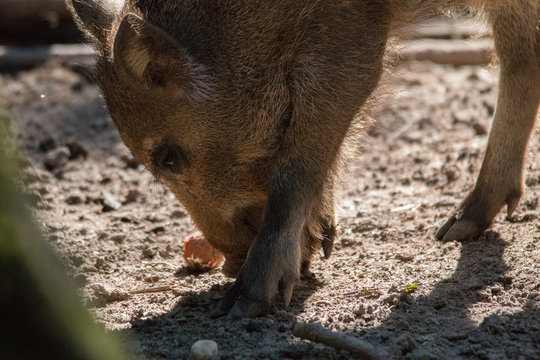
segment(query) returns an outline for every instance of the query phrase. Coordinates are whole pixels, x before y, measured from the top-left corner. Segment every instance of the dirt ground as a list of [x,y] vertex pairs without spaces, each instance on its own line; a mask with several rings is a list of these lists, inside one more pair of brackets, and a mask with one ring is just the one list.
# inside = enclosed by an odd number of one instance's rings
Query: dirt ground
[[[496,69],[480,67],[447,67],[421,63],[407,63],[394,70],[393,93],[372,115],[379,123],[359,141],[362,148],[352,159],[339,196],[339,236],[331,259],[324,260],[321,253],[313,262],[314,279],[297,284],[289,310],[276,305],[268,316],[231,322],[225,318],[211,319],[208,314],[232,282],[217,270],[200,274],[187,269],[181,254],[183,240],[196,229],[177,199],[131,158],[118,136],[96,87],[78,72],[56,62],[28,72],[0,75],[0,93],[11,116],[22,146],[29,159],[27,192],[34,194],[36,219],[50,242],[63,259],[95,318],[113,332],[124,336],[134,359],[188,359],[191,345],[200,338],[217,341],[220,359],[349,359],[353,354],[293,337],[292,328],[296,322],[317,322],[330,329],[357,337],[385,350],[391,358],[424,359],[540,359],[540,145],[538,125],[530,143],[525,178],[525,193],[516,214],[509,220],[501,212],[491,230],[477,240],[444,243],[434,240],[434,233],[469,190],[479,169],[496,100]],[[131,291],[164,287],[159,292],[130,295]]]

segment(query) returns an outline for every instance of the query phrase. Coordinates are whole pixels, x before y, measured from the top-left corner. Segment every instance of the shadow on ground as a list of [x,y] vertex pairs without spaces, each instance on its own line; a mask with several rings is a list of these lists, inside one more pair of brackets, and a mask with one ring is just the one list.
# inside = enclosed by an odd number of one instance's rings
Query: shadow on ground
[[[452,276],[439,282],[429,295],[414,298],[405,292],[400,295],[393,311],[380,326],[368,328],[359,332],[349,334],[363,339],[373,344],[379,344],[387,349],[393,358],[404,357],[414,359],[452,359],[459,358],[498,359],[507,358],[540,359],[540,311],[534,301],[530,300],[522,311],[511,313],[499,312],[486,317],[479,323],[469,317],[469,309],[478,303],[490,301],[492,295],[498,295],[511,285],[512,278],[504,276],[508,268],[502,257],[507,242],[493,232],[488,232],[482,240],[462,242],[462,249],[456,270]],[[429,352],[424,350],[426,344],[437,352]],[[451,326],[441,327],[443,323]]]
[[[385,348],[392,358],[429,359],[466,358],[490,359],[509,358],[538,359],[540,355],[538,344],[540,339],[540,311],[531,300],[521,312],[507,313],[503,311],[487,316],[480,322],[470,318],[469,309],[479,303],[485,302],[511,286],[511,278],[504,275],[508,268],[501,257],[507,243],[497,233],[489,232],[480,240],[463,242],[461,255],[454,274],[438,283],[429,295],[414,297],[406,293],[401,293],[391,314],[380,325],[349,334]],[[252,346],[252,354],[257,354],[257,347],[264,348],[270,343],[277,347],[275,358],[346,358],[354,355],[344,351],[316,348],[311,343],[291,341],[291,329],[296,320],[296,316],[304,310],[304,302],[324,284],[312,278],[296,287],[290,313],[276,308],[269,316],[253,319],[244,319],[234,322],[225,318],[211,319],[209,315],[230,284],[215,285],[208,291],[184,293],[175,307],[169,312],[154,318],[132,321],[132,329],[122,331],[134,338],[145,356],[152,358],[172,358],[186,356],[189,352],[189,345],[201,338],[228,339],[226,347],[242,342],[242,348]],[[234,358],[234,350],[226,349],[226,358]],[[192,331],[200,328],[207,329],[203,334]],[[156,335],[160,337],[163,346],[155,342]],[[437,351],[425,351],[428,347]],[[440,324],[450,324],[444,328]]]
[[[191,344],[202,338],[217,339],[221,345],[226,345],[223,349],[229,356],[224,358],[246,357],[246,347],[251,354],[264,353],[269,348],[275,348],[277,358],[282,358],[281,354],[283,350],[287,353],[296,351],[287,345],[290,341],[292,327],[295,322],[295,315],[303,311],[306,300],[325,284],[312,277],[297,285],[290,307],[290,311],[281,310],[281,304],[275,304],[267,316],[250,319],[244,319],[233,321],[224,317],[212,319],[210,314],[227,290],[233,283],[232,281],[222,285],[214,285],[207,291],[196,292],[190,291],[181,294],[181,299],[171,311],[156,317],[144,319],[131,320],[132,328],[119,331],[125,335],[132,338],[137,345],[144,350],[140,351],[146,358],[187,358],[189,353]],[[182,268],[176,273],[180,276],[192,274],[188,269]],[[234,345],[241,343],[237,352]],[[156,342],[156,337],[161,338],[160,342]],[[219,341],[225,337],[228,341]]]

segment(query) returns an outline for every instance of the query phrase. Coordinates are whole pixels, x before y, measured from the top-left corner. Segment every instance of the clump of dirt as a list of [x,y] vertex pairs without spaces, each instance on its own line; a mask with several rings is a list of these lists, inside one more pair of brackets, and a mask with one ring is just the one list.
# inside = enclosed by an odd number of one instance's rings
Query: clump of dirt
[[0,77],[0,92],[10,112],[21,144],[29,159],[27,191],[35,198],[35,214],[51,245],[56,249],[79,288],[82,297],[97,319],[112,331],[125,334],[135,359],[188,359],[191,345],[199,339],[211,339],[217,342],[221,359],[264,358],[277,359],[326,358],[349,359],[351,353],[293,337],[292,328],[296,322],[317,322],[327,328],[362,339],[387,351],[392,358],[424,359],[435,358],[540,358],[540,206],[540,145],[538,128],[534,133],[528,152],[525,193],[515,215],[508,220],[501,212],[490,231],[475,241],[440,243],[433,238],[437,227],[449,216],[470,189],[479,170],[496,101],[497,70],[480,67],[445,67],[416,62],[398,66],[393,82],[396,95],[373,114],[379,123],[361,140],[363,151],[350,161],[351,172],[344,179],[339,201],[339,236],[331,259],[316,258],[313,263],[314,278],[297,284],[289,310],[276,305],[268,316],[232,322],[225,318],[211,319],[209,313],[231,282],[217,270],[199,274],[187,268],[181,255],[183,239],[196,230],[179,202],[130,156],[115,130],[96,86],[61,64],[53,63],[34,70]]

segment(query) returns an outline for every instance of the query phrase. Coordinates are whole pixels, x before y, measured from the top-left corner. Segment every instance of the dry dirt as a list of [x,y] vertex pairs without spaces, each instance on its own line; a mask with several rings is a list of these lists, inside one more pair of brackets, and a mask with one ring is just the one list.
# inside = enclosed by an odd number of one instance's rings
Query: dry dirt
[[[363,149],[352,159],[339,196],[339,238],[329,261],[317,256],[312,267],[316,279],[298,283],[289,310],[276,305],[268,316],[231,322],[225,318],[211,319],[209,313],[231,282],[217,270],[201,274],[188,270],[181,255],[182,241],[196,229],[182,207],[165,187],[152,181],[152,175],[133,161],[118,136],[96,87],[77,72],[55,63],[27,72],[0,76],[0,91],[29,162],[27,192],[34,194],[36,218],[50,243],[59,253],[96,319],[113,332],[125,336],[128,347],[135,359],[187,359],[192,344],[199,339],[212,339],[218,343],[220,359],[268,358],[273,359],[349,359],[353,354],[293,337],[292,328],[296,322],[318,322],[327,328],[365,340],[387,351],[391,358],[436,359],[540,359],[540,146],[538,126],[529,148],[525,179],[525,193],[515,216],[508,220],[501,212],[491,230],[477,240],[444,243],[434,240],[434,232],[464,197],[479,170],[496,99],[496,69],[479,67],[446,67],[413,62],[396,68],[393,78],[395,96],[386,100],[373,115],[380,122],[360,141]],[[128,294],[132,291],[165,286],[167,290],[147,294]]]

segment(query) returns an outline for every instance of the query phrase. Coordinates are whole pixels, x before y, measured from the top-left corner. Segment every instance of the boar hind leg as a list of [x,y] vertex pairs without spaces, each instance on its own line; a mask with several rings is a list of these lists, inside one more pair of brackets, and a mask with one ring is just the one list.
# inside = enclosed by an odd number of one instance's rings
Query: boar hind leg
[[540,34],[537,28],[539,10],[537,1],[510,2],[487,10],[492,25],[496,49],[500,62],[500,78],[498,100],[484,160],[474,189],[466,198],[456,213],[441,227],[436,235],[437,239],[452,240],[463,240],[480,235],[489,226],[496,215],[505,204],[509,215],[515,210],[523,190],[522,180],[526,147],[536,119],[540,97]]

